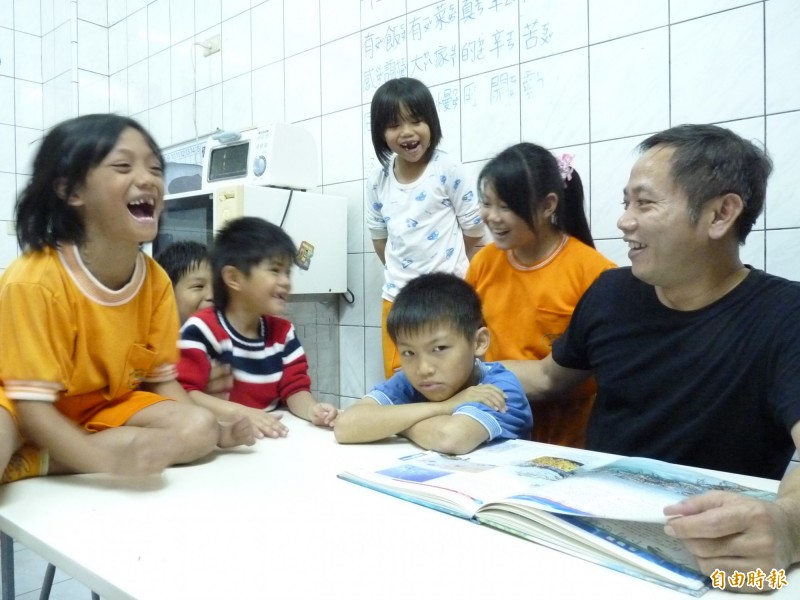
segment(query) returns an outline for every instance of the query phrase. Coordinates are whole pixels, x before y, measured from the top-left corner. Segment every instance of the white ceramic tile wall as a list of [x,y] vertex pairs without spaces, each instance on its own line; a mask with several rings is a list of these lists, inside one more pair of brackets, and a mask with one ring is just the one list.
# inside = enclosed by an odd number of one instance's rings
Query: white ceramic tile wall
[[[79,20],[88,21],[106,27],[109,23],[108,15],[109,9],[107,0],[81,0],[77,6],[77,15]],[[120,2],[113,2],[109,4],[120,4]],[[47,2],[42,4],[47,4]]]
[[[74,13],[75,0],[53,0],[52,5],[52,27],[56,27],[63,23],[68,22]],[[39,4],[44,8],[43,14],[47,12],[48,6],[48,2],[43,2]],[[25,0],[15,0],[18,2],[25,2]]]
[[40,83],[42,80],[41,76],[42,72],[41,65],[41,36],[15,31],[14,36],[14,77]]
[[[671,27],[670,62],[672,123],[698,122],[716,122],[750,117],[764,113],[764,5],[760,3],[678,24]],[[731,31],[740,32],[735,36],[731,36]]]
[[670,0],[670,18],[672,23],[688,20],[710,14],[724,11],[752,3],[752,0]]
[[252,76],[252,87],[253,97],[259,100],[253,102],[253,120],[257,123],[280,122],[285,121],[284,86],[284,62],[280,61],[253,71]]
[[15,83],[14,98],[13,104],[15,116],[15,125],[36,129],[42,129],[42,84],[31,82],[20,79],[16,79]]
[[[589,5],[589,20],[591,24],[589,40],[592,44],[606,41],[663,26],[668,23],[669,0],[640,0],[633,3],[626,0],[590,0]],[[619,17],[625,15],[624,19]]]
[[250,8],[250,0],[226,0],[220,4],[222,12],[221,15],[223,21],[240,14]]
[[14,58],[15,54],[14,45],[14,30],[9,28],[0,27],[0,76],[14,77]]
[[5,221],[9,221],[13,220],[13,209],[16,196],[16,175],[6,172],[0,172],[0,220]]
[[[352,34],[321,46],[321,94],[322,110],[324,114],[360,105],[361,70],[360,65],[360,34]],[[351,131],[358,131],[360,126]]]
[[[627,137],[660,130],[669,126],[669,91],[670,87],[669,50],[669,33],[667,28],[660,28],[599,44],[590,48],[590,100],[591,140],[600,140]],[[627,115],[623,120],[619,115]]]
[[252,87],[251,76],[249,72],[233,78],[225,80],[222,85],[223,103],[223,122],[226,130],[238,131],[254,127],[252,107]]
[[169,5],[169,17],[170,41],[173,45],[185,40],[192,38],[195,32],[195,5],[194,0],[170,0]]
[[[800,217],[791,197],[800,185],[796,139],[800,134],[800,80],[793,76],[800,66],[800,4],[793,0],[643,0],[634,4],[617,0],[510,0],[492,11],[477,12],[477,3],[423,0],[126,0],[9,0],[0,2],[0,140],[0,220],[10,220],[14,195],[25,182],[34,145],[44,129],[69,116],[103,108],[136,116],[165,145],[204,136],[214,131],[273,121],[299,122],[318,140],[323,190],[348,197],[348,281],[355,303],[341,303],[339,314],[340,389],[349,398],[355,398],[381,376],[379,330],[382,271],[363,223],[363,175],[377,165],[369,136],[369,102],[376,87],[389,77],[407,74],[427,82],[436,99],[445,135],[442,146],[476,172],[499,148],[522,139],[573,152],[587,192],[587,208],[599,249],[621,265],[628,261],[616,227],[623,187],[639,141],[655,130],[687,121],[721,123],[767,146],[776,163],[767,209],[741,253],[749,263],[797,279]],[[330,340],[329,323],[317,322],[322,308],[302,322],[313,339]],[[0,268],[16,255],[13,236],[0,235]],[[206,58],[200,45],[215,35],[220,37],[222,50]]]
[[72,41],[70,24],[67,22],[62,22],[57,24],[53,32],[54,53],[53,72],[53,76],[55,77],[64,73],[71,72],[71,47]]
[[129,66],[146,59],[148,55],[148,36],[147,34],[148,22],[147,8],[143,8],[127,17],[127,61]]
[[[251,64],[252,47],[251,42],[251,20],[249,11],[238,14],[222,23],[221,45],[226,51],[220,53],[222,60],[222,73],[224,82],[245,74],[249,74],[252,69]],[[250,96],[244,98],[249,102]]]
[[44,34],[41,39],[42,47],[41,46],[42,60],[42,80],[45,82],[50,80],[55,74],[55,32],[51,30]]
[[[20,32],[24,32],[39,36],[41,33],[41,2],[29,2],[25,0],[13,0],[13,17],[14,29]],[[4,4],[12,4],[8,0]]]
[[14,6],[13,2],[5,2],[0,3],[0,27],[4,27],[9,29],[13,29],[14,10]]
[[766,222],[768,227],[775,228],[800,227],[800,210],[798,210],[797,194],[800,189],[800,170],[797,165],[800,160],[800,147],[797,142],[800,138],[800,110],[768,116],[766,120],[768,148],[774,159],[774,170],[770,184],[770,193],[766,213]]
[[286,119],[291,122],[300,121],[319,115],[321,111],[321,102],[320,91],[321,87],[320,66],[320,49],[316,48],[287,58],[284,75],[285,89],[285,105]]
[[79,114],[86,114],[108,112],[110,107],[109,96],[109,80],[107,76],[100,75],[91,71],[79,70],[78,75],[78,84],[81,92],[78,100]]
[[251,12],[252,44],[252,64],[254,69],[282,60],[284,56],[283,52],[284,42],[283,11],[283,3],[272,0],[254,7]]
[[156,0],[148,4],[147,9],[147,45],[148,55],[152,55],[160,52],[168,48],[170,44],[170,11],[169,6],[170,0]]
[[319,0],[320,26],[320,40],[322,44],[332,41],[350,34],[360,32],[360,0]]
[[321,118],[322,132],[322,180],[323,184],[358,180],[362,177],[361,162],[362,145],[360,136],[354,136],[352,132],[357,131],[361,124],[361,108],[357,106],[326,115]]
[[222,18],[221,5],[221,0],[195,0],[195,24],[194,22],[195,31],[199,32],[221,23]]
[[146,62],[148,76],[147,93],[147,107],[157,107],[167,102],[172,98],[171,91],[171,54],[169,48],[150,55],[147,61],[142,61],[141,65]]
[[320,43],[320,13],[318,0],[293,0],[289,2],[284,2],[283,27],[284,31],[284,52],[287,57],[318,47]]
[[766,265],[765,269],[769,272],[794,280],[800,280],[800,263],[797,259],[800,254],[800,229],[795,228],[766,230]]
[[800,79],[786,75],[796,70],[796,57],[800,55],[800,38],[797,34],[797,28],[800,23],[800,4],[794,0],[771,0],[765,4],[766,16],[766,54],[767,58],[766,69],[766,107],[767,113],[800,109]]
[[78,46],[78,68],[105,75],[109,75],[109,30],[106,26],[97,25],[88,21],[79,20],[77,26],[78,39],[82,41]]
[[[107,6],[108,25],[113,25],[125,19],[127,15],[127,11],[129,3],[119,1],[121,2],[106,2]],[[194,3],[194,0],[190,1]]]
[[[521,138],[550,147],[563,146],[582,142],[590,138],[589,83],[589,51],[587,47],[558,54],[520,64]],[[573,116],[569,119],[557,118],[566,111]],[[566,78],[563,73],[570,73]]]

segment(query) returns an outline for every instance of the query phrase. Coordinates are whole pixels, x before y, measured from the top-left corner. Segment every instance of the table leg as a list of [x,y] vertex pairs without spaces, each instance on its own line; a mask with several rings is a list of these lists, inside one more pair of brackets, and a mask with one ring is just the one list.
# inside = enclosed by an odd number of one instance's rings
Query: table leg
[[39,600],[49,600],[50,595],[54,578],[56,567],[52,563],[48,563],[48,564],[43,582],[39,597]]
[[4,532],[0,532],[0,556],[2,583],[2,600],[15,600],[14,560],[14,556],[13,539]]

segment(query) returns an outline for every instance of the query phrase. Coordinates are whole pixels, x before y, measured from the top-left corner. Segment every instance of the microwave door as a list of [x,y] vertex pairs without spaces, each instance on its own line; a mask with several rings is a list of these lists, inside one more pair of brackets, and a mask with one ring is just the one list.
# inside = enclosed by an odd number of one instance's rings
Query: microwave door
[[185,193],[165,196],[165,207],[160,219],[158,235],[153,243],[153,256],[158,256],[161,251],[174,242],[181,241],[195,241],[209,246],[213,238],[213,199],[211,194],[198,192]]

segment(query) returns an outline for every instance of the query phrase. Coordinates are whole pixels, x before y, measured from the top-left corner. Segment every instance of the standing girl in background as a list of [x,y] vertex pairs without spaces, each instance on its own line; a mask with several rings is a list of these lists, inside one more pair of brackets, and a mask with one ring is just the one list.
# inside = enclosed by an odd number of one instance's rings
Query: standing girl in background
[[367,183],[366,220],[376,253],[384,265],[382,329],[384,369],[387,380],[399,366],[398,353],[386,330],[386,318],[396,295],[407,282],[424,273],[447,272],[461,277],[465,275],[473,249],[480,240],[484,232],[473,181],[462,165],[437,148],[443,136],[434,100],[428,88],[420,81],[410,78],[388,80],[377,89],[371,103],[371,137],[376,154],[382,166],[369,177]]
[[135,120],[115,115],[98,114],[78,117],[59,124],[44,138],[33,165],[33,177],[16,204],[17,239],[24,253],[7,268],[0,281],[0,346],[9,350],[0,362],[0,407],[13,404],[24,443],[9,460],[3,481],[55,472],[101,472],[131,475],[158,473],[169,465],[194,461],[220,447],[254,443],[254,433],[246,418],[222,426],[211,412],[194,404],[176,380],[178,313],[170,281],[163,269],[142,252],[141,245],[155,238],[164,203],[163,158],[154,140]]
[[[522,143],[507,148],[485,165],[478,177],[482,216],[494,240],[477,253],[470,265],[466,278],[475,288],[482,300],[484,316],[491,334],[486,360],[541,359],[550,353],[552,342],[566,330],[575,307],[584,292],[602,271],[617,266],[595,250],[584,210],[583,188],[579,175],[571,166],[572,155],[564,155],[559,161],[543,147],[530,143]],[[593,403],[595,384],[591,380],[571,392],[568,398],[534,406],[534,441],[579,447],[584,447],[586,425]]]

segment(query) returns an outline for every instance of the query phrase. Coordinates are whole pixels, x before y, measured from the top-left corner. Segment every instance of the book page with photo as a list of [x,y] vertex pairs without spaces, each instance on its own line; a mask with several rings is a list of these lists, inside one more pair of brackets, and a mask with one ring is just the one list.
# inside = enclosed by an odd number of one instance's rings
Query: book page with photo
[[486,446],[466,455],[452,456],[426,451],[399,458],[395,463],[376,469],[349,470],[338,475],[342,479],[518,536],[616,570],[693,595],[700,595],[709,589],[709,579],[699,572],[693,558],[679,541],[664,534],[663,508],[690,496],[713,490],[724,490],[768,500],[774,499],[775,493],[737,484],[695,469],[644,458],[623,458],[564,447],[545,446],[519,439]]

